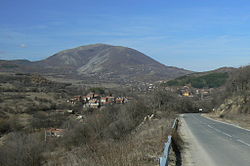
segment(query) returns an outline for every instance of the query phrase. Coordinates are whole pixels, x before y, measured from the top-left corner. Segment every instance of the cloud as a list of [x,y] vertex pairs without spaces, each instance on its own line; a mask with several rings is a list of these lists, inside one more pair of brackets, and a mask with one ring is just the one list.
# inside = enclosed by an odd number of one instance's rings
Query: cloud
[[29,47],[25,44],[23,43],[19,45],[21,48],[25,48]]

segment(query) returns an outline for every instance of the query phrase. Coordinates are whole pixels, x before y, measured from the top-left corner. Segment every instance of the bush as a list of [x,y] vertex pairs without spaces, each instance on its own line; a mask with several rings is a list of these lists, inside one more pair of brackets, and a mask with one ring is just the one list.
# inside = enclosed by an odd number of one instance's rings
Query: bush
[[0,135],[4,134],[10,131],[11,131],[11,127],[7,120],[1,120],[0,123]]
[[118,114],[114,117],[115,119],[116,120],[109,124],[109,125],[105,130],[104,135],[109,138],[116,139],[120,139],[124,137],[124,136],[128,134],[133,130],[142,122],[144,117],[147,115],[152,113],[148,107],[146,106],[144,102],[142,102],[135,101],[127,104],[122,107],[120,107],[120,109],[116,111],[117,113]]
[[43,165],[41,164],[43,160],[42,153],[44,150],[44,144],[41,139],[40,135],[38,134],[27,135],[23,133],[12,133],[7,141],[4,145],[0,147],[0,165],[3,166],[36,166]]
[[232,93],[237,93],[235,92],[243,93],[249,90],[250,90],[250,66],[245,66],[247,67],[242,67],[232,73],[230,79],[227,83],[227,91],[231,92]]
[[105,88],[99,87],[93,87],[95,88],[90,88],[89,91],[92,92],[96,93],[97,94],[105,94]]
[[224,118],[226,116],[224,114],[220,114],[219,116],[220,118]]
[[80,123],[76,121],[71,121],[71,123],[66,130],[66,131],[62,139],[62,142],[66,148],[70,148],[72,146],[78,146],[83,145],[90,141],[90,138],[94,136],[94,134],[90,127],[88,125]]
[[198,111],[199,108],[197,107],[195,102],[191,99],[187,98],[182,98],[178,100],[176,104],[176,105],[178,109],[178,110],[175,111],[182,113],[199,112]]
[[13,131],[21,131],[19,130],[23,129],[23,127],[20,122],[20,120],[19,120],[17,115],[14,116],[8,119],[8,122],[10,126],[12,132]]
[[31,122],[31,127],[34,129],[47,128],[54,127],[52,128],[57,128],[61,127],[61,125],[65,122],[66,118],[66,116],[61,114],[55,113],[54,113],[50,115],[46,114],[48,113],[42,112],[38,111],[40,112],[38,112],[34,114],[32,119]]

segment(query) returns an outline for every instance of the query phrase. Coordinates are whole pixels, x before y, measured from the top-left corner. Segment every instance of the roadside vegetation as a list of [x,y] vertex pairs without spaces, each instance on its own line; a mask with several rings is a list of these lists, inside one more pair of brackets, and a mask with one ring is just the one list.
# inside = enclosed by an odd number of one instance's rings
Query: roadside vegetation
[[[189,99],[180,98],[177,94],[161,89],[145,94],[134,94],[122,89],[118,90],[107,89],[99,87],[95,88],[90,88],[76,87],[70,84],[59,83],[51,81],[37,75],[9,74],[4,74],[0,82],[0,118],[0,165],[6,166],[47,165],[108,165],[106,166],[121,165],[158,165],[158,157],[162,154],[163,146],[171,127],[172,122],[177,113],[195,111],[196,107]],[[80,103],[72,104],[66,102],[66,100],[77,94],[86,94],[90,91],[107,94],[113,92],[119,94],[126,94],[134,98],[126,104],[110,105],[96,109],[84,109]],[[63,137],[49,137],[45,139],[45,130],[49,128],[58,128],[64,130]],[[63,113],[57,110],[73,110],[75,114]],[[81,118],[77,119],[80,114]]]
[[238,69],[231,73],[229,78],[224,89],[219,92],[213,99],[215,108],[214,112],[210,115],[216,118],[224,119],[226,121],[232,122],[244,127],[250,128],[250,96],[250,66],[246,66]]
[[[125,88],[115,89],[109,89],[102,87],[87,87],[83,85],[75,85],[51,81],[38,75],[8,74],[4,74],[0,82],[0,122],[0,165],[6,166],[27,165],[75,165],[126,166],[130,165],[137,166],[158,165],[158,159],[162,154],[163,148],[163,144],[166,140],[171,128],[172,123],[177,114],[195,112],[199,112],[199,108],[206,110],[212,110],[214,105],[218,105],[225,97],[223,88],[219,88],[210,97],[203,99],[198,96],[188,97],[181,96],[180,94],[167,89],[162,85],[153,90],[145,93],[136,93]],[[115,94],[119,96],[129,96],[133,99],[125,104],[110,104],[97,109],[89,108],[83,108],[82,103],[67,103],[66,101],[76,95],[85,95],[90,92],[106,95]],[[51,128],[63,129],[63,136],[58,138],[54,137],[45,137],[45,130]],[[227,89],[236,89],[227,84]],[[67,110],[72,110],[72,113],[68,113]],[[176,139],[177,143],[182,141]]]

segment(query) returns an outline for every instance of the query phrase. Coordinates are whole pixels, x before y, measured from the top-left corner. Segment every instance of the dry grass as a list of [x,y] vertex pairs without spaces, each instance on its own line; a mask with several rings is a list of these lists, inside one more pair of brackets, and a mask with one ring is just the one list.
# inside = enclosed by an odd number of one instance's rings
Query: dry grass
[[167,134],[169,133],[171,124],[170,120],[166,119],[156,119],[147,122],[139,129],[138,129],[130,135],[122,140],[116,141],[111,140],[107,140],[100,142],[93,141],[87,145],[75,148],[68,152],[58,151],[58,153],[51,155],[49,161],[44,165],[72,165],[76,166],[80,165],[113,166],[155,166],[159,164],[158,158],[162,155],[163,149],[163,143],[166,142]]

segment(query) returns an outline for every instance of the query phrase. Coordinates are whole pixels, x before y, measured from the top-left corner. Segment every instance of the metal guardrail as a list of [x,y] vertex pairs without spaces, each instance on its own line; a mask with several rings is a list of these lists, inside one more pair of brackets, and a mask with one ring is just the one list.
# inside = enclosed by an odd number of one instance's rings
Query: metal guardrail
[[175,130],[177,130],[178,124],[178,119],[176,118],[172,126],[172,130],[171,135],[168,136],[168,140],[166,144],[165,142],[163,155],[164,156],[160,157],[160,166],[168,166],[169,158],[169,154],[171,149],[172,139],[172,135]]

